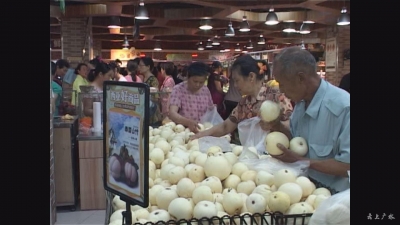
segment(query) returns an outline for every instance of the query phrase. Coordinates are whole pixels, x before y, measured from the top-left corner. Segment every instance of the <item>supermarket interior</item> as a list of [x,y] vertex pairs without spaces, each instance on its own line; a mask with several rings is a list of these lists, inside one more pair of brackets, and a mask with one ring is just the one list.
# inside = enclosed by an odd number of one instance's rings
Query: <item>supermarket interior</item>
[[257,225],[288,224],[303,225],[350,224],[350,0],[78,0],[50,0],[50,225],[96,224],[100,225],[139,224],[253,224]]

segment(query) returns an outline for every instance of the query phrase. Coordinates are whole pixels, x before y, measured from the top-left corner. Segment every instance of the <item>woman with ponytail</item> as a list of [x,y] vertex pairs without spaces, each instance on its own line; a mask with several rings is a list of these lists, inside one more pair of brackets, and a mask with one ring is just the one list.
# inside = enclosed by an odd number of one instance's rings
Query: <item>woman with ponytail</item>
[[[87,78],[90,83],[90,85],[94,86],[94,92],[97,93],[102,93],[103,91],[103,85],[104,81],[110,80],[111,76],[113,75],[113,71],[109,65],[103,62],[99,62],[96,66],[95,69],[90,71]],[[93,105],[94,99],[92,98],[85,98],[83,101],[83,112],[85,116],[93,117]],[[96,101],[102,101],[103,96],[98,96],[98,100]]]
[[90,85],[94,86],[95,91],[98,92],[102,92],[103,90],[103,85],[104,81],[110,80],[113,74],[113,71],[109,65],[103,62],[101,62],[96,65],[95,69],[90,71],[87,78],[90,83]]

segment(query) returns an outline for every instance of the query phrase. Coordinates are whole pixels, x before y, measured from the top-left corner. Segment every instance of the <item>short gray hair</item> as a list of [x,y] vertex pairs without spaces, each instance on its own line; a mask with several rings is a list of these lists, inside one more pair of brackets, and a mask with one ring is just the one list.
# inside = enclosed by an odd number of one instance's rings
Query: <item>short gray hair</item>
[[273,65],[275,72],[279,68],[281,74],[289,78],[301,72],[311,76],[317,76],[317,66],[316,61],[314,57],[311,53],[306,50],[304,50],[299,47],[295,46],[296,47],[289,47],[282,50],[274,59]]

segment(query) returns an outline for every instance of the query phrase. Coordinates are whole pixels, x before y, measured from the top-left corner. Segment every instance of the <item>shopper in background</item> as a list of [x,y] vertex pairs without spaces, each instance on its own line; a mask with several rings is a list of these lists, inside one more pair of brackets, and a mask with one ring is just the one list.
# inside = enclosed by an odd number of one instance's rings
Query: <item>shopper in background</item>
[[174,71],[174,64],[171,62],[162,62],[158,64],[158,70],[162,73],[159,75],[163,78],[163,82],[160,86],[160,91],[166,93],[162,93],[160,97],[161,109],[162,114],[163,118],[167,117],[168,113],[168,102],[170,93],[175,85],[174,78],[173,80],[172,75]]
[[179,72],[177,76],[177,80],[178,82],[175,81],[176,84],[178,84],[182,82],[187,80],[187,75],[188,69],[187,71],[188,67],[186,66],[184,66]]
[[79,63],[75,70],[75,74],[77,74],[76,78],[73,84],[72,90],[73,90],[71,102],[72,105],[76,105],[76,102],[78,94],[81,92],[80,87],[80,86],[84,86],[89,85],[89,81],[87,80],[87,76],[89,72],[88,67],[85,63]]
[[110,62],[109,65],[113,71],[112,80],[117,81],[126,82],[127,80],[126,78],[119,73],[120,68],[119,64],[115,61],[114,62]]
[[74,69],[70,68],[69,68],[65,74],[63,78],[63,88],[68,89],[68,88],[72,88],[74,82],[77,76],[77,74],[76,74]]
[[264,77],[264,81],[266,82],[272,79],[271,73],[270,69],[266,60],[259,60],[258,63],[258,65],[260,69],[260,75],[263,75]]
[[174,83],[177,84],[181,83],[182,82],[184,81],[179,78],[178,77],[180,72],[178,67],[174,65],[174,72],[172,74],[172,78],[174,79]]
[[139,62],[138,67],[140,74],[143,75],[143,82],[148,84],[151,87],[153,87],[157,89],[158,91],[159,84],[157,79],[153,73],[152,72],[154,68],[154,63],[151,57],[141,57]]
[[122,61],[118,59],[115,59],[115,62],[119,68],[122,66]]
[[213,136],[220,137],[233,132],[237,128],[239,123],[245,120],[258,116],[259,110],[262,103],[266,100],[270,100],[279,103],[281,106],[283,114],[279,119],[272,124],[262,124],[264,128],[270,131],[278,131],[286,134],[290,134],[288,122],[293,109],[290,103],[290,100],[286,98],[284,94],[280,93],[279,90],[270,88],[265,84],[263,75],[259,74],[260,70],[257,64],[257,61],[249,55],[244,55],[237,58],[231,67],[232,77],[235,86],[243,97],[227,119],[224,122],[209,129],[196,134],[190,139],[195,139],[206,136]]
[[225,94],[223,91],[223,86],[226,82],[228,80],[221,78],[223,77],[221,74],[223,69],[222,64],[218,61],[214,61],[211,66],[211,72],[208,78],[207,87],[209,88],[212,98],[214,104],[217,105],[217,110],[220,115],[223,116],[224,110],[223,102]]
[[94,86],[94,90],[97,92],[103,92],[103,85],[104,81],[109,81],[113,75],[114,72],[111,67],[107,64],[103,62],[100,62],[100,63],[96,65],[95,69],[90,71],[87,78],[90,83],[90,85]]
[[[94,86],[94,92],[101,93],[103,92],[103,87],[104,81],[109,81],[111,77],[112,77],[114,72],[111,67],[107,64],[103,62],[99,62],[93,71],[92,69],[88,75],[88,80],[90,83],[90,85]],[[94,99],[92,98],[87,98],[83,99],[83,112],[85,116],[93,117],[93,103]],[[98,101],[102,101],[102,96],[98,96]]]
[[102,59],[98,56],[96,56],[96,57],[89,61],[88,65],[87,63],[89,70],[94,70],[97,65],[102,62]]
[[51,87],[52,85],[53,109],[53,115],[58,117],[59,113],[59,109],[61,102],[63,86],[63,78],[67,71],[70,65],[67,61],[63,59],[59,59],[56,63],[50,62],[51,64],[52,80]]
[[339,87],[343,89],[344,90],[346,90],[349,94],[350,92],[350,73],[349,73],[345,75],[344,75],[341,80],[340,83]]
[[[144,77],[140,72],[139,68],[136,69],[136,77],[140,77],[139,78],[143,83]],[[141,59],[140,57],[135,57],[137,58],[133,59],[133,62],[136,63],[137,67],[138,67],[139,64]]]
[[170,96],[169,105],[169,112],[168,117],[177,124],[181,124],[189,128],[193,132],[198,133],[198,124],[201,118],[207,111],[213,107],[213,103],[210,91],[204,84],[209,74],[209,70],[207,65],[201,62],[193,62],[188,68],[188,80],[177,85],[175,85]]
[[306,157],[301,157],[279,144],[277,146],[283,151],[283,155],[274,157],[288,163],[292,163],[301,160],[305,160],[310,161],[309,176],[324,185],[337,191],[342,191],[349,188],[348,175],[350,168],[350,95],[345,91],[335,86],[320,78],[316,70],[316,62],[314,56],[310,53],[298,47],[289,47],[281,51],[274,59],[274,76],[279,83],[281,91],[296,102],[295,108],[291,118],[290,125],[291,135],[294,137],[300,136],[306,139],[309,147]]
[[157,79],[159,84],[158,89],[159,90],[160,90],[162,82],[164,81],[164,77],[162,75],[161,77],[161,72],[158,68],[158,64],[156,67],[154,64],[154,66],[151,72],[152,72],[152,73]]
[[[159,84],[157,79],[153,73],[152,72],[154,68],[154,63],[151,57],[141,57],[140,61],[138,66],[140,74],[143,75],[144,80],[142,81],[147,84],[151,87],[154,89],[152,90],[158,91],[159,89]],[[159,101],[159,94],[152,94],[151,96],[151,100],[152,102],[150,110],[151,110],[150,123],[152,125],[156,126],[160,124],[161,124],[162,118]]]
[[128,72],[128,75],[126,76],[125,77],[128,82],[142,82],[142,79],[138,76],[137,75],[138,70],[138,66],[140,59],[138,60],[137,61],[138,57],[137,59],[129,60],[128,60],[127,64],[127,68],[126,68]]
[[242,96],[236,87],[234,81],[234,80],[231,75],[229,81],[229,87],[224,99],[224,103],[226,111],[226,112],[223,118],[224,120],[227,119],[233,110],[237,105],[238,103],[242,98]]

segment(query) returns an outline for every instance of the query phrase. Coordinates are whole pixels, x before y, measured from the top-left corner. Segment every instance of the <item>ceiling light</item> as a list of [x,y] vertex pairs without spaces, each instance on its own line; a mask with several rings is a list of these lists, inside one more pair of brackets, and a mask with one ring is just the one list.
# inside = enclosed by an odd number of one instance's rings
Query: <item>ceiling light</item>
[[232,28],[232,24],[233,23],[229,22],[227,30],[225,31],[225,35],[230,37],[235,36],[235,31],[233,27]]
[[243,53],[248,53],[247,48],[245,45],[244,48],[242,52]]
[[212,44],[213,46],[217,46],[221,44],[220,43],[218,40],[218,36],[216,35],[213,40]]
[[200,51],[204,50],[203,43],[201,42],[199,42],[198,47],[199,52]]
[[265,44],[265,39],[262,34],[259,36],[259,38],[257,44],[261,45]]
[[239,31],[244,32],[249,32],[250,30],[250,26],[247,20],[247,17],[245,16],[243,16],[242,22],[241,22]]
[[286,23],[285,28],[284,26],[283,32],[289,33],[296,32],[295,25],[295,23]]
[[311,33],[310,25],[306,23],[303,23],[300,28],[300,29],[299,33],[302,34],[307,34]]
[[265,24],[268,25],[275,25],[279,23],[278,17],[276,13],[274,12],[274,8],[271,7],[269,10],[269,12],[267,16],[266,15],[266,20]]
[[144,4],[143,0],[140,0],[139,7],[137,9],[136,13],[135,18],[139,20],[145,20],[149,19],[148,12],[144,5]]
[[338,19],[337,25],[350,25],[350,16],[351,15],[347,14],[347,10],[346,7],[343,7],[341,11],[341,14],[339,18]]
[[199,29],[204,30],[211,30],[213,28],[210,24],[209,20],[205,20],[203,21],[202,21],[199,27]]
[[161,51],[162,50],[160,41],[156,41],[154,49],[156,51]]
[[237,52],[241,51],[239,43],[237,43],[235,50]]
[[304,21],[303,22],[303,23],[308,24],[314,24],[315,22],[310,20],[306,20]]
[[301,44],[301,49],[306,50],[306,48],[303,40]]
[[223,49],[222,49],[218,52],[223,53],[226,51]]
[[129,42],[126,35],[125,36],[124,41],[122,45],[122,46],[127,47],[129,47]]
[[253,45],[251,40],[249,40],[247,47],[247,49],[253,49]]
[[121,28],[120,23],[120,19],[121,18],[117,17],[113,16],[115,17],[111,17],[111,20],[109,26],[108,24],[108,28],[113,29]]
[[206,43],[206,48],[212,48],[213,46],[212,47],[212,42],[209,38]]

